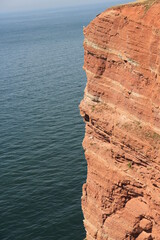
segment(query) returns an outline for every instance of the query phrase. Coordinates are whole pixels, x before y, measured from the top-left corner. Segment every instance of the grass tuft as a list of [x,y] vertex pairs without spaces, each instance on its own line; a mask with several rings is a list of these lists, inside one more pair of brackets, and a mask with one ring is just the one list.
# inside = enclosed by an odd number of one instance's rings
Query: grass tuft
[[130,168],[131,170],[133,163],[131,162],[132,161],[128,162],[128,168]]

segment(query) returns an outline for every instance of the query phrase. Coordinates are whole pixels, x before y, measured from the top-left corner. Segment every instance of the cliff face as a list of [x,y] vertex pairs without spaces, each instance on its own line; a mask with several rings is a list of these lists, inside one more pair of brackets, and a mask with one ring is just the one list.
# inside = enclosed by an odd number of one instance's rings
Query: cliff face
[[82,206],[87,240],[91,240],[95,239],[102,240],[114,240],[135,239],[140,240],[151,239],[160,240],[160,3],[149,2],[140,4],[131,4],[109,9],[98,16],[84,29],[85,40],[84,41],[84,56],[85,54],[84,67],[88,79],[83,100],[80,105],[80,112],[86,123],[86,131],[83,145],[88,166],[87,180],[83,187]]

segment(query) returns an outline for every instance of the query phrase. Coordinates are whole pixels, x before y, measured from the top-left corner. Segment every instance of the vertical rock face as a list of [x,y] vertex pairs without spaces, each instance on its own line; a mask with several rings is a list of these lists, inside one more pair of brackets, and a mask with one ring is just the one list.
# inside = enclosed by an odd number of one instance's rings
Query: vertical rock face
[[86,123],[86,131],[83,145],[88,166],[87,180],[83,187],[82,206],[87,240],[91,240],[95,239],[102,240],[114,240],[135,239],[140,240],[151,239],[160,240],[160,2],[149,1],[145,3],[132,4],[115,7],[107,10],[95,18],[84,30],[85,39],[84,42],[84,56],[85,54],[84,67],[88,79],[83,100],[80,105],[80,112]]

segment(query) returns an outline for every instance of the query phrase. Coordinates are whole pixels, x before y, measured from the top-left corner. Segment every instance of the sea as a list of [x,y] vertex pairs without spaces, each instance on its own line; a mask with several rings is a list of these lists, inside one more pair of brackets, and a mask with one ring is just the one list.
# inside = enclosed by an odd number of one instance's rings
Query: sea
[[85,234],[81,204],[82,186],[86,179],[87,167],[82,146],[85,128],[83,121],[80,116],[78,107],[83,96],[86,83],[86,76],[82,68],[83,64],[83,28],[98,14],[108,7],[118,3],[109,1],[103,4],[59,9],[53,9],[25,12],[0,13],[0,240],[84,240]]

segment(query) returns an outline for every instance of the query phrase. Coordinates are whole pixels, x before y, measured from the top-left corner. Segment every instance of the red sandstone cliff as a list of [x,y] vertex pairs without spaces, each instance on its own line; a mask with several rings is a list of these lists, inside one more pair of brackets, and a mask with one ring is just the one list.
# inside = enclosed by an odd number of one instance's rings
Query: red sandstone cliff
[[145,3],[132,4],[115,7],[107,10],[95,18],[84,30],[85,39],[84,44],[85,57],[84,66],[88,80],[83,100],[80,105],[80,112],[86,123],[86,131],[83,145],[88,166],[87,180],[83,187],[82,206],[87,240],[91,240],[95,239],[102,240],[114,240],[135,239],[140,240],[151,239],[160,240],[160,2],[148,1]]

